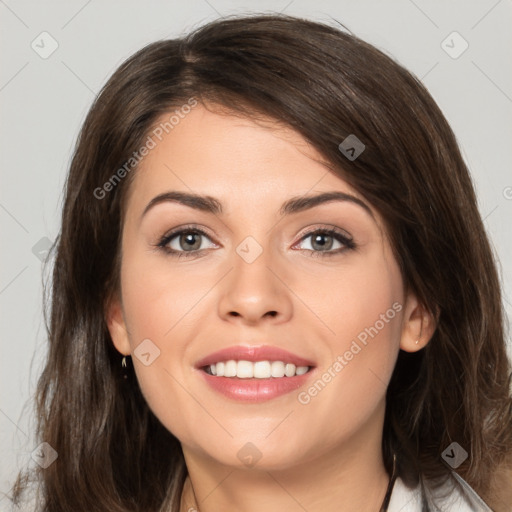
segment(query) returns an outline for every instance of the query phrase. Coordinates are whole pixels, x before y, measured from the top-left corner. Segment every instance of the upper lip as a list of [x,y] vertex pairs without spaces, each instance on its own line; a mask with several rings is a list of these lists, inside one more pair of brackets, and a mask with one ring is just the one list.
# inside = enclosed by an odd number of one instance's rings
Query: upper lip
[[240,345],[233,346],[214,352],[203,358],[196,363],[196,368],[202,368],[206,366],[220,362],[231,360],[244,360],[253,362],[260,361],[281,361],[285,363],[291,363],[297,366],[314,366],[313,362],[290,352],[284,349],[274,346],[267,345],[257,346],[245,346]]

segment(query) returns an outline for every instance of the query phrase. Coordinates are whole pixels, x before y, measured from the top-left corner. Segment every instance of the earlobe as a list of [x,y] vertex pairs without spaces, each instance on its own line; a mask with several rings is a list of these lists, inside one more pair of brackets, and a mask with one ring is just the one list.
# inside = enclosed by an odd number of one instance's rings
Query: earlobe
[[422,349],[427,345],[434,333],[437,325],[437,320],[432,313],[428,311],[426,307],[418,301],[417,297],[412,293],[407,297],[404,313],[402,328],[402,334],[400,344],[400,348],[407,352],[416,352]]
[[113,343],[116,348],[121,354],[126,355],[131,354],[131,348],[128,333],[120,300],[117,298],[112,299],[106,309],[106,322]]

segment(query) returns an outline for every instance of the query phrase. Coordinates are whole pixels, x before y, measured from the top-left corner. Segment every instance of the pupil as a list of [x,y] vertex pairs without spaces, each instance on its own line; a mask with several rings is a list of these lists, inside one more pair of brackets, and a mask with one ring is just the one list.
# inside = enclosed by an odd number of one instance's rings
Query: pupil
[[186,244],[190,244],[194,247],[190,247],[188,248],[194,249],[198,249],[199,245],[200,247],[200,243],[196,240],[194,245],[194,237],[198,237],[198,233],[188,233],[190,234],[182,235],[182,242],[183,240]]
[[[319,243],[320,247],[321,248],[325,249],[327,245],[327,249],[330,249],[332,245],[332,237],[329,235],[321,234],[317,234],[314,238],[313,245]],[[331,243],[322,243],[322,242],[318,240],[329,238],[331,239]]]

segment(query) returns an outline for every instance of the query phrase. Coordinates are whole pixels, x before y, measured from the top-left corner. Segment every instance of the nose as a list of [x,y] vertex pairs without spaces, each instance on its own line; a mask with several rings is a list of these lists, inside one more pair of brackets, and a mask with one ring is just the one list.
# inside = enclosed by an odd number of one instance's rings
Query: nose
[[264,250],[256,260],[249,262],[235,253],[233,260],[233,268],[221,283],[221,297],[218,304],[218,313],[223,320],[249,325],[256,325],[261,322],[281,323],[290,320],[293,310],[292,293],[286,282],[286,276],[284,270],[273,261],[268,250]]

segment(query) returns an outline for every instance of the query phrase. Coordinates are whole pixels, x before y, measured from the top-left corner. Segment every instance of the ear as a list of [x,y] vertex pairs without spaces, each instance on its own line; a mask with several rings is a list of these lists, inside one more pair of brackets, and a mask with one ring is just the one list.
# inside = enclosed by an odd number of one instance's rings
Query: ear
[[106,311],[106,322],[114,345],[119,352],[124,355],[128,355],[131,354],[131,348],[123,310],[121,303],[117,296],[109,301]]
[[415,294],[408,293],[404,310],[400,348],[407,352],[415,352],[421,350],[427,345],[434,333],[437,325],[437,318],[431,313],[427,309],[423,304],[419,302]]

